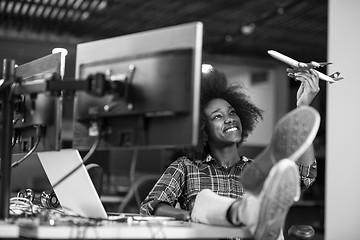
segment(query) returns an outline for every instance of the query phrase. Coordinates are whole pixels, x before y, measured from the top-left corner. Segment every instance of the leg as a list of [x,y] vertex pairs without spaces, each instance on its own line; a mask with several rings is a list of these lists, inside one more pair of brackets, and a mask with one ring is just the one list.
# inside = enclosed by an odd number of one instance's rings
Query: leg
[[255,240],[263,240],[282,239],[283,237],[282,231],[286,218],[289,209],[296,199],[298,199],[300,195],[300,181],[298,169],[295,163],[291,160],[287,159],[283,159],[274,165],[265,181],[263,189],[258,196],[247,194],[243,201],[237,208],[232,210],[232,219],[236,219],[236,217],[246,225],[254,235]]
[[264,239],[278,239],[285,222],[288,211],[291,206],[294,202],[294,200],[300,198],[300,179],[298,169],[296,165],[292,160],[284,159],[274,166],[270,172],[269,175],[264,184],[263,190],[258,197],[261,199],[260,212],[258,221],[255,232],[255,240]]
[[275,239],[281,239],[282,235],[282,230],[288,211],[294,200],[300,196],[300,182],[298,169],[296,165],[292,160],[284,159],[276,164],[271,170],[264,184],[264,188],[258,196],[250,194],[245,194],[243,199],[238,200],[225,197],[219,196],[210,190],[203,190],[197,195],[191,217],[192,221],[215,225],[230,226],[245,226],[254,236],[256,240]]
[[295,161],[310,147],[317,133],[320,123],[320,116],[318,112],[311,107],[305,106],[293,110],[280,119],[276,126],[270,143],[265,150],[256,157],[253,163],[248,165],[244,170],[241,180],[243,186],[249,193],[258,194],[261,190],[264,182],[274,164],[280,160],[286,158]]
[[193,209],[191,215],[191,219],[193,222],[197,222],[214,225],[227,226],[234,226],[228,220],[226,214],[229,208],[236,200],[236,199],[225,197],[220,196],[208,189],[204,189],[197,195]]

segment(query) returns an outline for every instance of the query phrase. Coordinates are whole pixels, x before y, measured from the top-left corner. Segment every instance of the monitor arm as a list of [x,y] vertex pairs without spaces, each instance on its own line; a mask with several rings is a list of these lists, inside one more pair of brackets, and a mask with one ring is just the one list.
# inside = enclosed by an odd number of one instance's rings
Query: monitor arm
[[[49,93],[55,97],[61,96],[61,93],[68,94],[73,94],[77,91],[85,91],[92,95],[100,97],[106,94],[113,94],[120,98],[124,99],[130,109],[132,105],[129,101],[129,93],[131,89],[133,77],[136,69],[134,65],[129,65],[128,73],[115,75],[108,75],[104,73],[98,73],[90,75],[85,79],[79,79],[60,81],[62,77],[58,74],[50,74],[44,78],[27,82],[21,82],[20,79],[16,79],[15,72],[15,60],[3,59],[3,76],[0,87],[0,98],[2,105],[2,121],[0,121],[1,138],[0,141],[0,156],[1,166],[0,179],[1,183],[0,188],[0,221],[9,217],[10,182],[11,176],[12,152],[12,141],[14,102],[14,96],[29,95],[35,95],[39,93]],[[103,106],[109,111],[115,106]]]

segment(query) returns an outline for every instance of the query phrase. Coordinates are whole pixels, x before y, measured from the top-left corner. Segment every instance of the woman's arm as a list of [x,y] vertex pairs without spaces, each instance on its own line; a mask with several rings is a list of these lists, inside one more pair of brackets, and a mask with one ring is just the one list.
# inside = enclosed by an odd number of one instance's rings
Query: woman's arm
[[184,164],[183,159],[179,158],[170,165],[156,183],[148,195],[142,203],[140,207],[140,213],[148,215],[160,215],[167,216],[165,210],[163,213],[161,205],[167,205],[166,209],[169,207],[176,209],[171,206],[175,206],[182,192],[182,188],[184,185],[185,178],[186,168]]
[[[297,72],[290,69],[286,69],[289,73],[288,75],[302,82],[297,92],[297,107],[305,106],[310,105],[313,100],[316,96],[320,90],[319,83],[319,77],[317,73],[312,69],[305,71],[301,71]],[[316,178],[317,174],[317,165],[315,157],[313,145],[311,145],[301,157],[297,161],[299,168],[301,179],[301,186],[303,190],[307,189],[308,187],[312,185]]]
[[[311,70],[296,72],[290,71],[289,76],[293,77],[297,80],[302,82],[297,92],[297,107],[306,106],[310,105],[313,100],[316,96],[320,90],[319,83],[319,78],[318,74],[313,69],[309,69]],[[313,164],[315,159],[313,146],[310,146],[304,154],[298,159],[297,163],[304,166],[309,166]]]
[[163,203],[159,203],[157,207],[154,212],[154,215],[163,216],[173,217],[177,219],[177,220],[181,220],[186,221],[190,220],[191,212],[170,206],[170,205]]

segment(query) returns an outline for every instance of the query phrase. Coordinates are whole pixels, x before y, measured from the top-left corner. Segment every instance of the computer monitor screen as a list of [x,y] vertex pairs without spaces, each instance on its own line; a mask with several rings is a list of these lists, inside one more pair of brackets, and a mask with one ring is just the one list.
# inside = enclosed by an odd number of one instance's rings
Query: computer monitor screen
[[95,140],[89,134],[92,130],[93,123],[100,120],[103,131],[102,140],[98,149],[142,147],[158,147],[191,146],[196,145],[198,140],[199,104],[202,52],[202,45],[203,27],[201,23],[197,22],[143,32],[102,40],[77,45],[76,74],[76,79],[86,79],[92,74],[101,73],[105,74],[111,83],[120,82],[126,87],[121,94],[115,91],[100,97],[91,94],[85,91],[77,92],[75,102],[73,147],[79,149],[88,149]]
[[22,95],[14,95],[14,122],[13,147],[12,149],[13,153],[27,153],[38,143],[34,152],[60,150],[61,146],[61,135],[62,109],[62,103],[61,96],[53,96],[48,92],[43,92],[27,94],[26,91],[31,88],[31,84],[45,79],[52,74],[60,74],[61,64],[61,53],[55,53],[18,66],[15,70],[15,75],[18,80],[18,85],[21,89]]

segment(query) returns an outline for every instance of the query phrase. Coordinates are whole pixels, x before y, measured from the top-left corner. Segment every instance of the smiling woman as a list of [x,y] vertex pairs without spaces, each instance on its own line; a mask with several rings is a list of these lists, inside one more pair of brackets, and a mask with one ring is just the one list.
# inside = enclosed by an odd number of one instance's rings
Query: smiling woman
[[[181,219],[187,219],[193,207],[196,196],[202,189],[211,189],[219,195],[235,198],[241,198],[244,192],[243,187],[239,183],[243,168],[247,165],[248,161],[246,157],[238,155],[237,148],[248,136],[254,128],[258,120],[262,118],[262,110],[257,107],[252,103],[247,95],[243,93],[241,84],[229,84],[224,74],[211,67],[210,65],[203,65],[202,71],[200,107],[200,131],[198,145],[190,149],[183,149],[184,154],[169,166],[142,204],[140,211],[147,214],[174,216]],[[174,209],[175,204],[179,203],[181,209]]]
[[[310,146],[317,129],[319,120],[316,111],[308,107],[296,109],[285,116],[281,122],[274,139],[266,153],[262,154],[254,160],[239,155],[238,148],[253,130],[258,120],[262,118],[262,110],[253,104],[244,92],[241,84],[229,84],[224,74],[208,66],[202,73],[200,107],[200,137],[198,146],[184,151],[183,155],[170,164],[143,202],[140,208],[140,214],[170,216],[179,219],[218,225],[245,225],[256,235],[256,239],[266,239],[258,236],[265,236],[269,233],[278,238],[288,209],[298,195],[300,178],[294,162]],[[300,166],[303,184],[313,182],[316,170],[316,163],[312,165]],[[310,103],[317,92],[313,93],[307,89],[302,89],[308,94],[298,94],[303,103]],[[303,73],[304,82],[311,81],[316,85],[319,77],[310,73]],[[284,147],[280,149],[281,154],[272,154],[274,149],[279,143]],[[276,217],[273,225],[266,225],[267,218]],[[277,209],[275,214],[268,214],[268,209],[272,209],[272,204]],[[264,221],[264,226],[254,228],[259,220]],[[304,175],[304,169],[308,170],[311,175]],[[175,208],[178,203],[181,208]],[[295,158],[293,152],[297,153]]]

